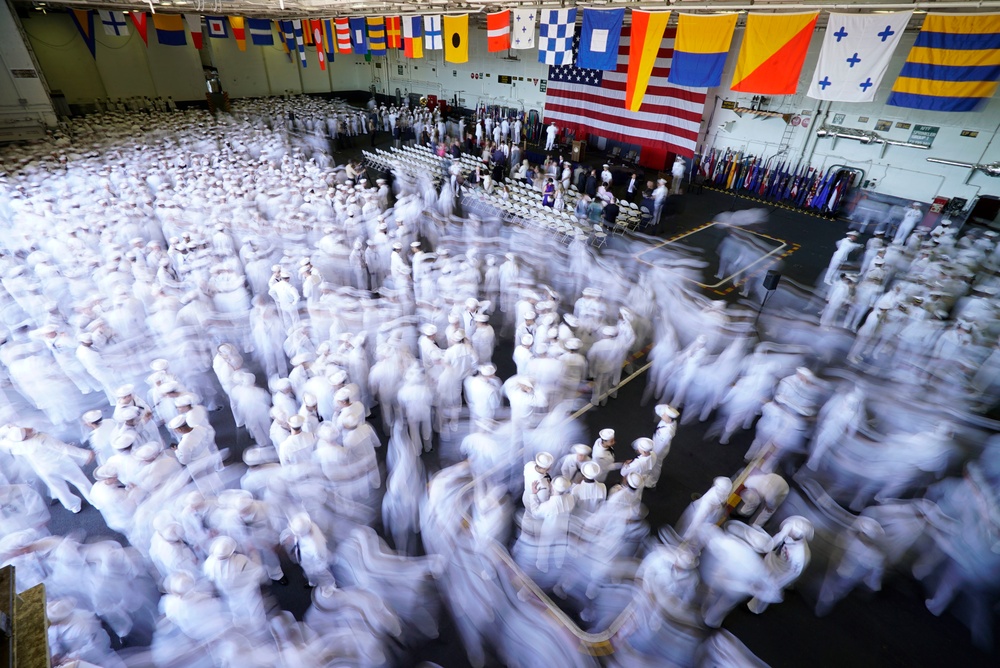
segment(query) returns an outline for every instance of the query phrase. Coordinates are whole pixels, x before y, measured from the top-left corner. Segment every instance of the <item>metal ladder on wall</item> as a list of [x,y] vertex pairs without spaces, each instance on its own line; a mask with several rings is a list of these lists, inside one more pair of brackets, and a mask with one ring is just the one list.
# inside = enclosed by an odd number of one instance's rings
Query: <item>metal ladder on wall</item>
[[794,126],[789,122],[787,122],[776,153],[775,156],[781,156],[787,153],[790,146]]

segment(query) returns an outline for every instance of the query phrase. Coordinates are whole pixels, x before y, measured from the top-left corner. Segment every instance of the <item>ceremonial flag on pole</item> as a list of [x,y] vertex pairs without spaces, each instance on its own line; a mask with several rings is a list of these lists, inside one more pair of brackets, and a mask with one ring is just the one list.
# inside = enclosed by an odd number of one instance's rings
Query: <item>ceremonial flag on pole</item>
[[441,50],[443,47],[443,39],[441,15],[428,15],[423,17],[424,21],[424,45],[427,50]]
[[333,62],[336,49],[336,36],[334,26],[331,19],[322,19],[323,29],[324,46],[326,50],[326,58],[329,62]]
[[109,10],[98,10],[99,17],[104,27],[105,35],[128,36],[127,22],[124,18],[121,12]]
[[324,51],[323,38],[323,24],[321,20],[317,19],[313,19],[308,21],[309,26],[317,52],[319,66],[322,71],[326,71],[326,56]]
[[371,56],[386,56],[386,35],[384,18],[380,16],[376,17],[368,17],[366,20],[369,49]]
[[398,49],[402,48],[401,19],[399,16],[390,16],[385,18],[386,38],[386,44],[389,49]]
[[136,30],[148,48],[147,21],[147,17],[145,12],[129,12],[128,14],[136,28]]
[[183,18],[179,15],[175,14],[153,14],[153,20],[154,28],[156,33],[158,42],[162,45],[177,46],[185,46],[187,43]]
[[604,70],[614,70],[617,65],[618,48],[624,16],[624,9],[604,10],[584,9],[581,32],[580,45],[577,56],[577,66],[582,68]]
[[366,23],[364,18],[349,18],[350,31],[351,51],[356,54],[363,54],[367,55],[369,51],[366,33]]
[[670,152],[687,157],[693,156],[705,107],[706,89],[674,86],[668,80],[675,29],[667,29],[658,51],[649,79],[645,98],[639,112],[628,111],[625,102],[631,46],[631,34],[636,29],[633,16],[633,25],[623,29],[619,46],[617,66],[614,71],[587,70],[578,68],[570,61],[563,65],[549,68],[544,118],[574,133],[577,140],[583,140],[590,134],[641,146],[639,161],[641,165],[655,169],[664,169]]
[[72,9],[71,16],[76,26],[93,57],[96,59],[96,36],[94,30],[94,18],[93,13],[89,10],[84,10]]
[[731,90],[741,92],[769,95],[779,95],[794,94],[819,12],[789,14],[748,14],[741,47],[737,61]]
[[454,16],[448,15],[443,16],[444,40],[444,61],[458,64],[468,62],[468,13]]
[[513,9],[513,22],[511,43],[512,43],[511,49],[520,50],[535,48],[535,33],[537,13],[535,9]]
[[296,46],[300,59],[300,63],[303,68],[307,68],[307,62],[305,50],[303,24],[302,20],[293,20],[292,23]]
[[935,111],[975,111],[995,94],[1000,77],[1000,14],[927,14],[920,31],[887,101],[889,105]]
[[274,41],[271,20],[254,18],[247,18],[247,28],[249,32],[252,44],[259,46],[274,46]]
[[207,26],[209,38],[228,38],[228,32],[226,26],[226,18],[221,16],[206,16],[205,21]]
[[243,17],[236,17],[230,16],[229,19],[230,26],[232,29],[234,38],[240,51],[246,51],[246,40],[245,23]]
[[345,17],[341,18],[336,18],[334,21],[336,33],[336,42],[338,52],[346,54],[352,53],[351,32],[348,18]]
[[197,14],[182,14],[184,21],[192,37],[192,42],[196,50],[201,50],[203,43],[203,37],[201,16]]
[[912,13],[908,11],[888,14],[852,14],[830,13],[822,47],[807,95],[815,99],[851,102],[867,102],[872,101]]
[[568,62],[571,57],[575,31],[576,8],[549,10],[543,10],[539,36],[538,53],[539,62],[551,65],[561,65]]
[[648,12],[633,10],[629,58],[625,96],[625,107],[634,113],[640,110],[658,56],[665,31],[671,12]]
[[497,52],[509,49],[511,45],[511,36],[510,11],[504,9],[503,11],[487,14],[487,42],[488,52]]
[[731,44],[738,16],[737,12],[728,14],[706,15],[682,14],[678,15],[677,36],[675,43],[669,81],[674,84],[697,87],[715,87],[720,85],[724,66]]
[[422,17],[418,16],[407,16],[403,17],[402,24],[404,55],[409,58],[422,58],[423,54],[422,25]]

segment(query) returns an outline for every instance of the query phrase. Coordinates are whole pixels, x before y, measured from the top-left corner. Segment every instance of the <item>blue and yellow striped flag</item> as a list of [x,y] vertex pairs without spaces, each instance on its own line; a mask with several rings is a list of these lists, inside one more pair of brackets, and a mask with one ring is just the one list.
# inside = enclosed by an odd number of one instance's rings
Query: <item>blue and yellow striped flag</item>
[[887,101],[889,105],[935,111],[974,111],[994,95],[1000,76],[1000,14],[928,14]]
[[384,17],[366,17],[369,48],[371,55],[376,56],[386,56],[386,32],[385,28]]

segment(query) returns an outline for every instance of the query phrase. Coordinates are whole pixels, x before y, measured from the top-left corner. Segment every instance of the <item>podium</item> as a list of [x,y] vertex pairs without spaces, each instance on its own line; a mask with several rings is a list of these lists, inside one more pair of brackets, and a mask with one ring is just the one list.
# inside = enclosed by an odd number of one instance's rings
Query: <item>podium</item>
[[44,584],[39,584],[19,594],[16,593],[15,578],[15,570],[12,565],[0,569],[0,668],[51,668],[51,662],[47,633],[48,624],[46,616],[46,597]]
[[586,142],[577,140],[572,141],[571,160],[575,162],[580,162],[585,158],[586,150]]

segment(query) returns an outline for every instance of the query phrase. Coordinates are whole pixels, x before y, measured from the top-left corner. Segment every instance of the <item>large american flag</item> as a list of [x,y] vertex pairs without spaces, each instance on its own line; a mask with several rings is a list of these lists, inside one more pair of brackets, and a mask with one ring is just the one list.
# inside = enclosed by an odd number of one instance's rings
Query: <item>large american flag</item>
[[670,27],[666,30],[642,105],[638,112],[630,112],[625,106],[630,28],[625,27],[620,41],[616,71],[585,70],[575,66],[579,38],[575,38],[573,64],[550,67],[544,111],[546,123],[554,120],[558,126],[574,131],[577,139],[583,139],[590,134],[641,146],[640,164],[655,169],[664,169],[669,152],[693,158],[706,100],[706,89],[677,86],[667,82],[676,30]]

